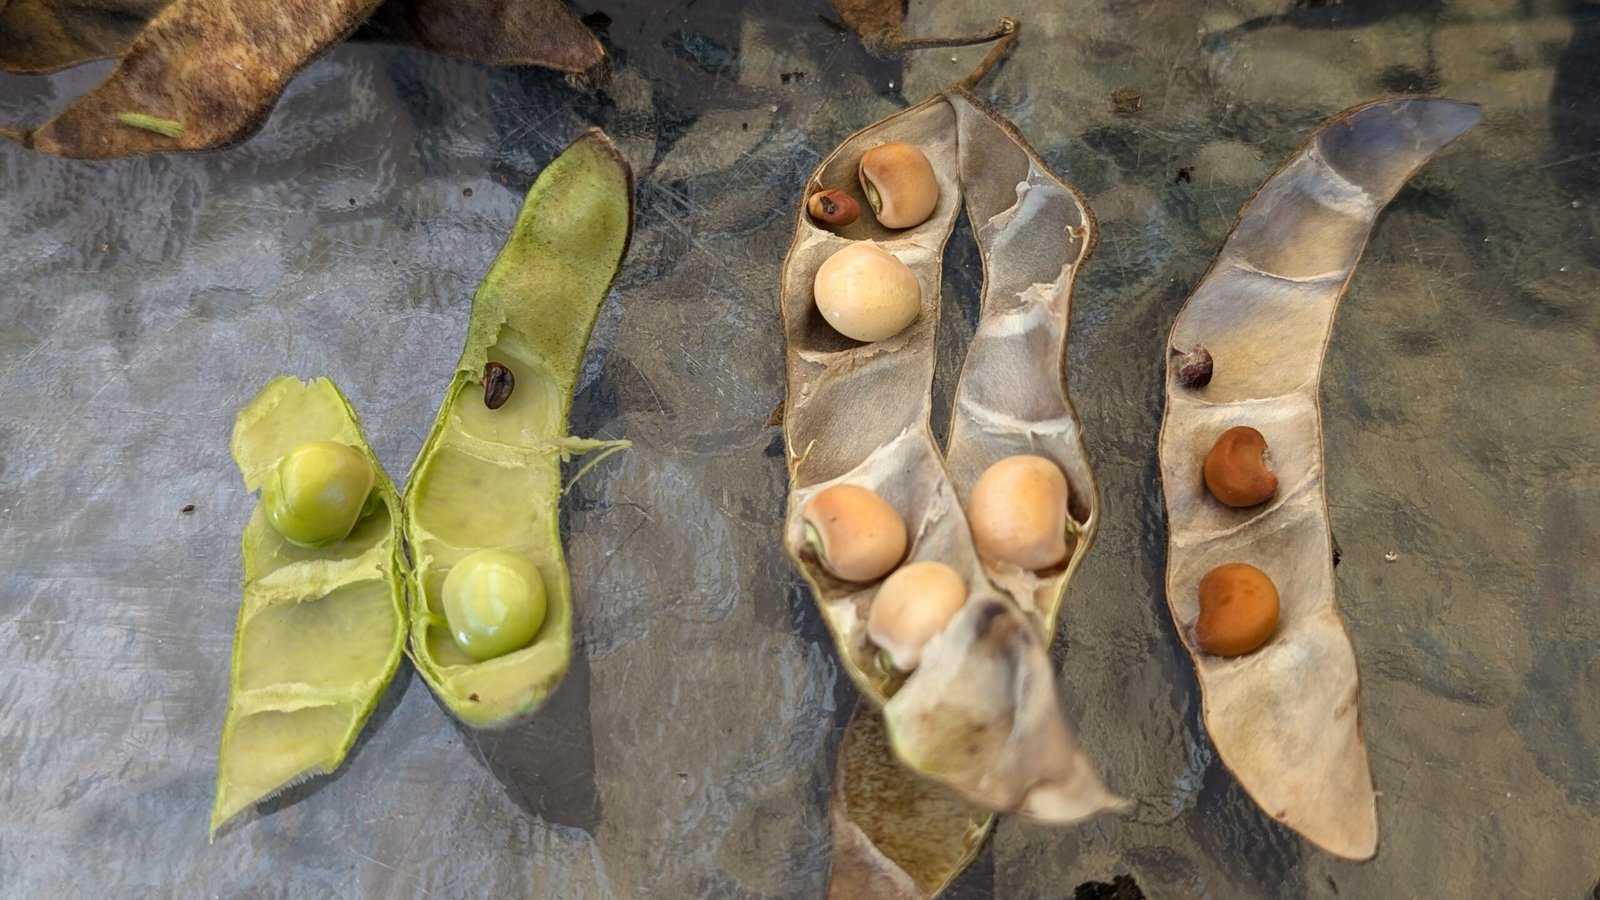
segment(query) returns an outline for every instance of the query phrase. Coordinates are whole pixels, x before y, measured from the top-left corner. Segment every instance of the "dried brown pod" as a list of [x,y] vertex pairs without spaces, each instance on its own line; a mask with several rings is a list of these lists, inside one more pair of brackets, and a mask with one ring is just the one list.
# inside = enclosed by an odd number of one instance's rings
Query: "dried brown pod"
[[[248,3],[243,0],[176,0],[156,15],[131,43],[119,64],[100,84],[55,117],[36,128],[1,133],[44,153],[85,158],[106,158],[153,152],[208,149],[233,144],[256,130],[287,82],[309,61],[343,37],[374,10],[378,0],[333,0],[316,6]],[[167,133],[126,123],[119,118],[129,113],[172,124]]]
[[[810,585],[835,639],[841,662],[872,705],[882,704],[886,742],[904,769],[879,758],[866,768],[930,776],[976,806],[1064,825],[1124,806],[1102,783],[1060,712],[1048,649],[1061,596],[1094,531],[1097,494],[1063,385],[1061,367],[1071,283],[1093,240],[1093,220],[1077,196],[1050,173],[1011,127],[959,86],[863,130],[845,141],[812,175],[811,186],[846,183],[866,151],[893,140],[916,146],[932,161],[940,196],[930,218],[907,232],[891,231],[869,216],[836,231],[818,228],[802,211],[782,278],[787,380],[784,425],[792,478],[785,544]],[[805,558],[802,511],[811,497],[841,482],[870,486],[905,515],[912,538],[908,562],[937,561],[954,569],[970,590],[955,617],[925,645],[913,672],[886,672],[867,627],[880,586],[842,583]],[[988,465],[1029,442],[1037,447],[1071,479],[1076,491],[1063,526],[1075,529],[1067,560],[1047,577],[989,568],[977,557],[961,494]],[[922,311],[909,327],[889,339],[863,346],[840,337],[813,308],[811,290],[817,268],[843,245],[871,239],[906,262],[922,286]],[[958,391],[948,461],[929,432],[942,253],[964,201],[986,266],[983,312]],[[928,887],[886,849],[862,845],[872,830],[861,826],[837,850],[832,896],[928,896]],[[852,828],[882,812],[873,791],[864,786],[847,800],[835,792],[835,815],[847,801]],[[953,843],[914,864],[948,879],[967,859],[951,856]],[[846,743],[839,771],[861,771],[860,743]],[[958,804],[961,822],[985,822],[979,813]],[[1016,390],[1017,377],[1037,378],[1039,385]],[[928,822],[933,833],[967,833],[940,830],[953,822]],[[1008,382],[1011,400],[996,392]]]
[[46,153],[85,158],[104,158],[158,152],[216,149],[243,140],[258,128],[288,81],[313,58],[371,18],[361,35],[500,65],[539,65],[567,72],[586,84],[603,77],[607,64],[603,47],[562,0],[529,0],[511,5],[497,0],[397,0],[337,0],[319,5],[251,4],[235,0],[95,0],[86,4],[61,0],[24,0],[0,4],[0,71],[45,72],[99,58],[122,56],[122,61],[103,82],[51,120],[33,129],[0,129],[0,134]]
[[995,816],[970,804],[948,788],[912,772],[894,758],[881,712],[867,704],[858,704],[845,730],[835,770],[830,808],[833,847],[828,900],[924,900],[940,893],[978,854],[993,825]]
[[45,73],[91,60],[121,56],[144,26],[174,0],[12,0],[0,5],[0,71],[20,73]]
[[602,79],[609,63],[604,47],[578,16],[563,0],[519,0],[513,4],[500,0],[386,0],[358,32],[362,38],[412,45],[486,64],[502,66],[533,65],[573,74],[586,84]]
[[[1473,127],[1481,116],[1477,105],[1424,98],[1407,98],[1360,105],[1326,120],[1252,197],[1220,252],[1175,321],[1168,347],[1194,346],[1201,338],[1227,362],[1203,392],[1182,389],[1174,355],[1168,353],[1168,384],[1159,452],[1168,526],[1167,600],[1180,634],[1194,659],[1208,733],[1221,759],[1266,813],[1335,855],[1362,860],[1377,852],[1376,799],[1360,723],[1357,660],[1336,607],[1332,548],[1324,484],[1318,383],[1333,316],[1380,211],[1410,176],[1440,149]],[[1273,573],[1282,602],[1277,637],[1249,656],[1226,660],[1204,653],[1193,636],[1201,577],[1218,564],[1241,561]],[[1221,429],[1243,418],[1247,408],[1249,420],[1272,433],[1280,498],[1268,506],[1233,510],[1209,498],[1197,464]]]

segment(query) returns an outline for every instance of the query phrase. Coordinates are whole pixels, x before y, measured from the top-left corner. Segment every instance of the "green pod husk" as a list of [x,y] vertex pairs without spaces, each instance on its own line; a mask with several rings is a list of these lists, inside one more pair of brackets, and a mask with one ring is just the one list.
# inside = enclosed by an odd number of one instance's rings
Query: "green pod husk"
[[322,378],[305,383],[283,376],[270,382],[237,416],[231,450],[249,491],[259,490],[284,454],[306,441],[329,440],[355,448],[371,462],[375,473],[374,502],[345,540],[313,550],[291,544],[277,533],[259,503],[242,533],[243,595],[232,655],[228,708],[222,732],[211,834],[249,807],[306,778],[334,771],[343,760],[398,667],[406,632],[400,559],[400,498],[364,438],[359,419],[335,384]]
[[[405,529],[412,562],[409,574],[412,660],[441,703],[463,722],[478,727],[503,726],[534,712],[565,675],[572,655],[572,604],[570,580],[559,536],[561,462],[573,454],[621,443],[577,439],[566,434],[575,381],[596,318],[625,255],[632,231],[634,210],[632,171],[605,133],[591,128],[546,167],[532,186],[511,235],[474,297],[466,344],[433,427],[411,473],[404,500]],[[475,662],[457,647],[444,622],[440,590],[449,568],[469,553],[488,547],[510,547],[530,558],[543,575],[548,603],[546,620],[531,645],[495,659]],[[485,365],[492,361],[509,368],[516,384],[505,404],[490,410],[484,396]]]

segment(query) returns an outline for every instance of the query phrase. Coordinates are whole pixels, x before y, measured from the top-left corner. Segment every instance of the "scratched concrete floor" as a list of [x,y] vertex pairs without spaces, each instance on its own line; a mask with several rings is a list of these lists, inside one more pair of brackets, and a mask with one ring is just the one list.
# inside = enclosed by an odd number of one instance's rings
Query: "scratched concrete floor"
[[[982,51],[923,52],[903,64],[875,60],[822,22],[823,3],[584,2],[607,15],[617,75],[606,95],[586,98],[545,72],[492,70],[405,50],[345,45],[303,72],[255,139],[220,154],[82,164],[0,149],[0,770],[0,894],[7,896],[821,897],[828,858],[825,795],[841,721],[854,701],[818,619],[778,548],[784,476],[777,430],[763,425],[782,392],[776,282],[800,179],[845,135],[962,75]],[[1017,11],[1026,30],[1011,59],[981,89],[1094,204],[1103,237],[1078,289],[1069,372],[1104,494],[1104,527],[1071,596],[1058,649],[1069,711],[1111,785],[1136,801],[1132,814],[1062,831],[1008,821],[950,897],[1053,898],[1127,872],[1153,897],[1583,897],[1600,875],[1600,451],[1595,280],[1600,268],[1600,7],[1577,0],[1357,2],[1073,0],[1012,10],[985,3],[913,1],[913,33],[957,32]],[[581,653],[566,684],[530,726],[479,735],[456,728],[406,667],[344,769],[292,792],[211,846],[204,838],[238,588],[237,536],[250,508],[225,450],[234,411],[273,374],[328,374],[349,391],[389,472],[402,476],[423,439],[463,335],[469,298],[537,169],[589,121],[616,134],[640,175],[638,235],[585,367],[574,430],[635,442],[576,486],[566,506]],[[1161,598],[1164,534],[1154,457],[1165,331],[1247,196],[1316,121],[1355,102],[1412,89],[1482,101],[1484,124],[1421,173],[1383,217],[1339,315],[1323,384],[1327,463],[1342,605],[1359,658],[1384,843],[1370,864],[1331,860],[1259,814],[1216,760],[1199,724],[1194,680]],[[36,121],[104,74],[100,64],[41,78],[0,77],[0,122]],[[979,265],[958,231],[947,272],[948,296],[976,296]],[[964,318],[953,310],[945,371],[957,361]],[[1142,95],[1137,114],[1113,112],[1115,89]]]

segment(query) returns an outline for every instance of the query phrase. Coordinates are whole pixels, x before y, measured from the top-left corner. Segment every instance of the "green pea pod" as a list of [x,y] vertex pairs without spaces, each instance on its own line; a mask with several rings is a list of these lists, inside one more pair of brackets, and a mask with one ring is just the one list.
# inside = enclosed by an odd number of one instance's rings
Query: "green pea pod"
[[274,529],[262,504],[258,504],[243,532],[244,593],[233,648],[228,709],[222,733],[211,834],[248,807],[303,779],[333,771],[344,758],[398,666],[406,632],[399,560],[399,496],[365,441],[358,418],[339,389],[326,378],[303,383],[290,376],[272,380],[237,416],[231,450],[249,491],[264,488],[285,454],[308,441],[331,441],[354,448],[370,461],[375,475],[374,500],[345,539],[313,550],[289,542]]
[[[411,555],[411,657],[439,700],[462,721],[477,727],[501,726],[533,712],[566,674],[571,656],[572,599],[558,528],[562,460],[609,443],[571,438],[566,430],[576,376],[596,318],[627,249],[633,225],[633,188],[630,168],[604,132],[591,128],[545,168],[532,187],[510,237],[474,297],[466,345],[430,435],[412,471],[405,497],[405,524]],[[459,648],[448,627],[443,599],[444,582],[451,568],[474,551],[507,548],[526,556],[542,575],[548,610],[530,645],[488,660],[476,660]],[[503,376],[491,379],[491,402],[485,393],[486,365],[496,363],[513,377],[506,397]]]

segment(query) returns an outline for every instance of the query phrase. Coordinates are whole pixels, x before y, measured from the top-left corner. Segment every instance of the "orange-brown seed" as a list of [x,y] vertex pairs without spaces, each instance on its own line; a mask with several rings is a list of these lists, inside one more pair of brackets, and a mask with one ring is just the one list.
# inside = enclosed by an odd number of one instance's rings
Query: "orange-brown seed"
[[1280,613],[1280,599],[1275,585],[1263,571],[1249,564],[1231,563],[1214,568],[1201,578],[1199,589],[1199,617],[1195,627],[1195,638],[1202,650],[1217,656],[1232,657],[1251,653],[1265,644],[1277,626]]
[[1219,437],[1206,457],[1203,466],[1203,477],[1208,490],[1219,502],[1231,507],[1244,508],[1261,504],[1272,497],[1278,486],[1277,478],[1267,468],[1264,457],[1267,447],[1264,436],[1256,429],[1246,426],[1237,426],[1227,430]]
[[858,166],[858,175],[864,192],[880,224],[887,228],[902,229],[914,227],[926,221],[936,208],[939,196],[938,180],[927,157],[915,146],[902,142],[890,142],[873,148],[863,155]]
[[892,571],[906,554],[908,535],[904,519],[894,507],[872,490],[853,484],[838,484],[821,491],[807,503],[802,515],[811,542],[824,569],[841,580],[860,583],[875,581]]

